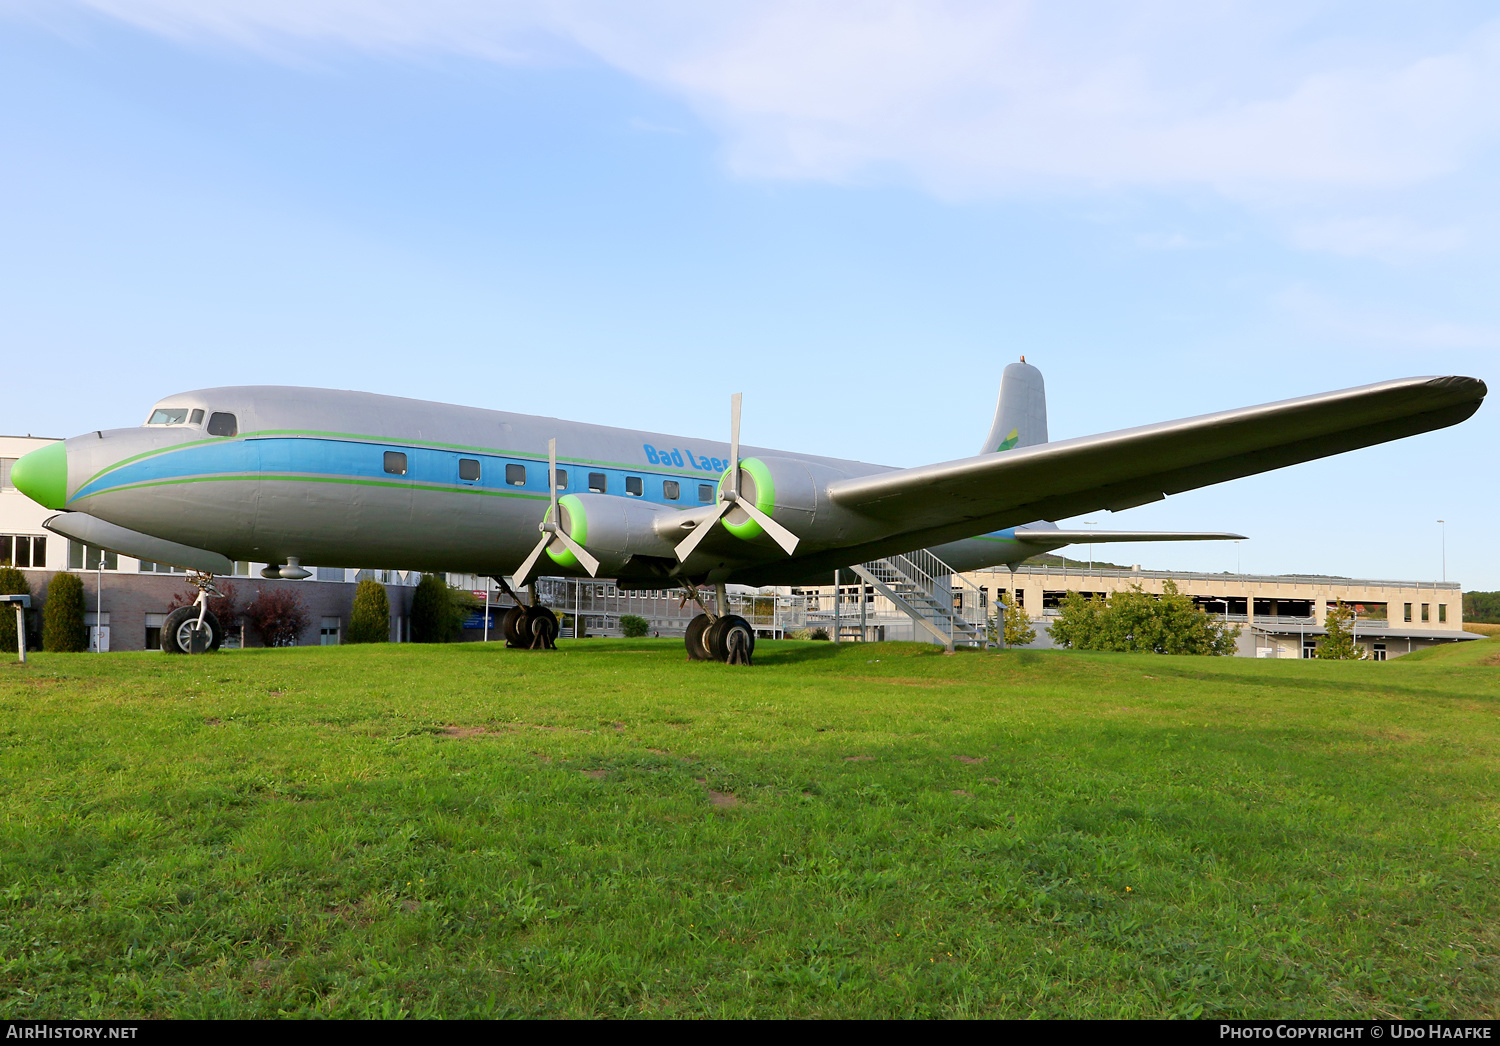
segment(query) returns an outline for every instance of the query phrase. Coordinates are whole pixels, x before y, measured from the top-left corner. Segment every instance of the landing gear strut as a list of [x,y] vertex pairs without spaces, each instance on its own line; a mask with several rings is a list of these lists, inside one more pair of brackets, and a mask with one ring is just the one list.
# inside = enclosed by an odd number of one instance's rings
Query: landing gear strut
[[[685,634],[685,644],[689,660],[713,660],[725,663],[750,665],[755,643],[754,630],[747,621],[738,615],[711,612],[703,602],[694,585],[687,588],[688,596],[704,611],[691,620]],[[720,611],[727,610],[728,604],[725,586],[720,584],[716,586],[716,606]]]
[[515,599],[517,604],[506,612],[502,620],[502,627],[507,647],[515,649],[528,649],[543,650],[556,649],[556,639],[559,633],[559,622],[553,611],[537,602],[535,585],[530,586],[531,598],[529,604],[523,602],[502,578],[496,578],[503,592]]
[[193,604],[175,610],[168,614],[161,629],[161,649],[167,653],[195,654],[217,651],[223,639],[223,630],[215,615],[208,611],[208,598],[220,594],[214,585],[212,575],[195,573],[188,576],[189,583],[198,588],[199,593]]

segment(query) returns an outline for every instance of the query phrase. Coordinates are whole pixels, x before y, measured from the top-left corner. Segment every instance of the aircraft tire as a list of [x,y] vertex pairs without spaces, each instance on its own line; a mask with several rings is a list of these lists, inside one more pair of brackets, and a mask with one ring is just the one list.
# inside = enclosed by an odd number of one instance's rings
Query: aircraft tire
[[712,649],[715,660],[728,663],[750,664],[755,642],[754,630],[745,619],[737,615],[726,615],[715,622],[715,628],[710,632],[705,645]]
[[529,631],[524,629],[526,618],[526,609],[521,606],[514,606],[507,610],[502,619],[502,631],[505,638],[506,646],[510,648],[523,648],[530,645]]
[[685,644],[689,660],[700,661],[711,660],[715,659],[705,642],[706,634],[712,624],[706,614],[699,614],[690,621],[685,633]]
[[[200,610],[195,605],[176,609],[167,616],[161,629],[161,649],[167,653],[190,654],[190,643]],[[209,632],[209,640],[204,652],[218,651],[223,638],[223,629],[215,616],[211,612],[205,615],[204,623]]]
[[526,607],[524,627],[527,631],[527,641],[525,645],[531,649],[556,649],[555,641],[559,631],[558,619],[550,609],[544,606]]

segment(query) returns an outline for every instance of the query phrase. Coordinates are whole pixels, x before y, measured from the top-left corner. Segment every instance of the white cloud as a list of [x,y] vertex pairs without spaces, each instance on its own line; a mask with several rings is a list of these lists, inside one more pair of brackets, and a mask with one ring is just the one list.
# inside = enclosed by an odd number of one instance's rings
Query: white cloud
[[706,4],[667,0],[511,0],[74,0],[88,8],[179,39],[216,39],[268,51],[335,45],[385,53],[460,52],[513,63],[583,53],[681,96],[723,135],[731,167],[747,175],[844,181],[896,175],[950,197],[1107,186],[1206,186],[1245,200],[1309,192],[1380,190],[1419,183],[1455,172],[1500,129],[1500,32],[1494,24],[1435,38],[1421,9],[1378,30],[1362,8],[1266,2],[1088,4],[1018,0],[762,0]]

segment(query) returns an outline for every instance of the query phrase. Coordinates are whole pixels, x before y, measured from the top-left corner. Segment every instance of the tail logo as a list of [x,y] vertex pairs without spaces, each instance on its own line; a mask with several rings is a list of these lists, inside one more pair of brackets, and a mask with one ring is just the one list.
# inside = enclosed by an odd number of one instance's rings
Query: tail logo
[[1014,448],[1019,440],[1018,428],[1013,428],[1007,437],[1000,443],[995,452],[1007,451]]

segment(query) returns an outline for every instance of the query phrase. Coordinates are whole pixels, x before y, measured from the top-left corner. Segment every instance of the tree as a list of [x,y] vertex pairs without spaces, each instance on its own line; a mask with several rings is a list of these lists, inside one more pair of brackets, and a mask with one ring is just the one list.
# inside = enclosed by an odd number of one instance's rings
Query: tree
[[1327,613],[1325,623],[1326,635],[1317,642],[1315,655],[1318,659],[1341,660],[1352,660],[1363,659],[1366,655],[1356,642],[1352,627],[1355,616],[1354,608],[1340,600]]
[[43,619],[43,649],[50,652],[81,652],[88,649],[88,639],[85,621],[84,588],[82,581],[77,575],[66,572],[55,574],[48,586]]
[[[16,627],[16,618],[13,605],[0,606],[0,651],[13,653],[19,649]],[[0,564],[0,594],[12,594],[31,595],[30,587],[24,572],[8,564]]]
[[625,614],[620,617],[620,624],[625,637],[630,638],[637,638],[646,636],[650,628],[648,620],[636,615]]
[[1048,630],[1054,641],[1062,646],[1084,649],[1220,656],[1231,654],[1240,630],[1209,616],[1187,596],[1180,593],[1172,580],[1166,581],[1161,597],[1145,592],[1138,586],[1111,595],[1108,600],[1069,592],[1062,602],[1058,619]]
[[348,643],[380,643],[388,641],[390,632],[390,614],[388,597],[383,585],[371,578],[359,582],[354,597],[347,639]]
[[304,602],[294,591],[283,587],[262,588],[255,600],[244,608],[244,617],[266,647],[295,646],[298,639],[306,627],[308,611]]
[[999,619],[1003,618],[1003,640],[1006,647],[1026,646],[1035,641],[1036,633],[1023,609],[1013,604],[1010,598],[1002,591],[997,596],[996,615],[990,619],[988,628],[991,641],[995,641],[1000,635]]
[[451,642],[461,638],[464,621],[472,614],[478,605],[471,593],[450,587],[436,576],[424,575],[413,594],[410,618],[411,641],[420,643]]

